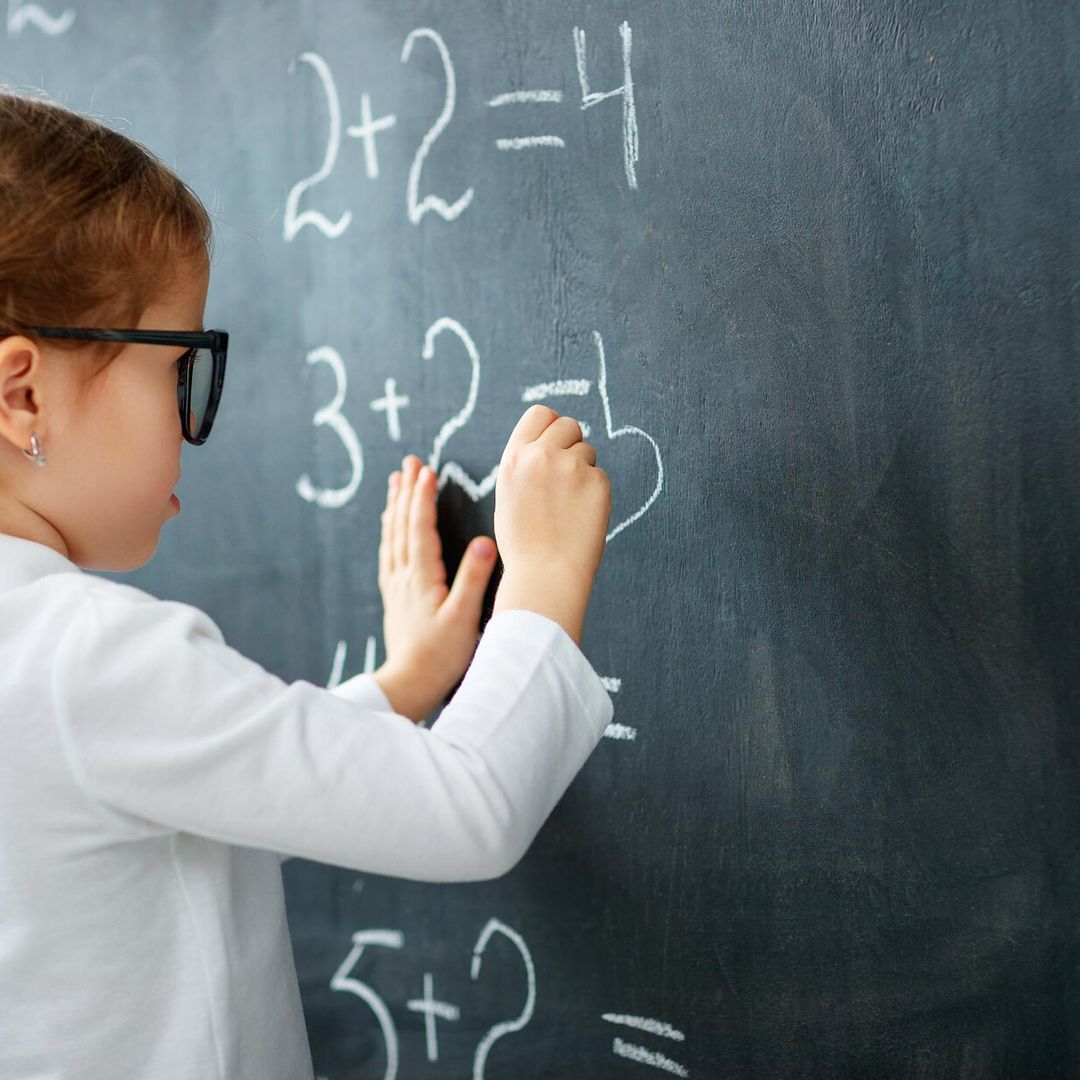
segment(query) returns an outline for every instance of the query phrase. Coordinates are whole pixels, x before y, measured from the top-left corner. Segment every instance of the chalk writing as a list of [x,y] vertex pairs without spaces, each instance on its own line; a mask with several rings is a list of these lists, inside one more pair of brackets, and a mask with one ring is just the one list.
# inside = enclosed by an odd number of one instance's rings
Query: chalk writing
[[[612,1052],[617,1056],[662,1070],[677,1076],[685,1078],[691,1076],[685,1067],[659,1052],[650,1050],[637,1044],[627,1042],[615,1036],[612,1046]],[[627,1027],[679,1042],[685,1041],[685,1034],[666,1022],[640,1016],[624,1014],[604,1013],[601,1018],[608,1023]]]
[[[389,113],[375,117],[367,90],[360,93],[360,122],[343,128],[340,98],[330,64],[318,53],[307,51],[289,63],[289,74],[295,74],[297,60],[312,67],[319,80],[328,113],[328,129],[323,161],[317,170],[293,184],[287,195],[283,226],[284,241],[291,242],[304,227],[310,225],[327,238],[336,239],[344,234],[353,219],[349,208],[333,220],[317,209],[299,210],[301,197],[329,177],[337,165],[343,133],[363,142],[366,177],[376,181],[380,174],[376,137],[397,127],[397,114]],[[454,61],[443,36],[431,27],[418,27],[407,34],[400,56],[401,64],[411,64],[417,42],[428,41],[438,54],[443,74],[443,96],[440,111],[413,154],[406,181],[405,204],[407,220],[417,226],[430,211],[446,221],[455,221],[473,202],[476,188],[469,186],[452,201],[432,193],[421,196],[422,172],[437,140],[447,131],[457,109],[457,85]],[[632,30],[626,21],[618,26],[622,45],[623,83],[611,90],[597,91],[590,90],[585,31],[576,26],[571,30],[580,91],[581,112],[612,98],[622,99],[622,138],[624,171],[629,189],[638,189],[636,166],[639,159],[639,138],[631,63]],[[562,105],[565,97],[560,89],[510,90],[490,97],[485,103],[490,110],[515,105]],[[566,149],[566,139],[559,133],[499,136],[494,141],[497,150]],[[24,22],[36,5],[31,5],[19,16]],[[16,19],[9,11],[9,35]]]
[[406,1008],[411,1011],[421,1012],[424,1016],[427,1059],[430,1063],[438,1061],[438,1048],[436,1018],[454,1022],[460,1018],[460,1011],[457,1006],[444,1002],[435,1000],[433,996],[433,978],[431,972],[425,972],[423,978],[424,996],[419,999],[413,999],[406,1002]]
[[381,1030],[386,1050],[387,1063],[382,1080],[394,1080],[397,1074],[399,1050],[397,1032],[392,1016],[383,999],[368,985],[354,978],[350,974],[368,946],[379,946],[401,950],[404,940],[401,932],[393,930],[365,930],[352,934],[352,948],[331,979],[330,985],[333,990],[351,993],[365,1002],[375,1016]]
[[345,399],[347,384],[345,369],[340,355],[331,347],[325,346],[313,350],[306,355],[307,364],[326,363],[335,374],[336,386],[334,400],[314,413],[313,424],[316,428],[326,425],[337,434],[349,458],[351,473],[349,482],[340,488],[328,488],[316,487],[306,472],[296,483],[296,491],[304,500],[324,508],[339,509],[351,499],[359,487],[363,476],[363,457],[361,444],[349,422],[340,412]]
[[397,116],[387,115],[374,120],[372,116],[369,93],[361,93],[361,124],[347,127],[345,134],[363,140],[366,172],[369,179],[376,179],[379,175],[378,161],[375,137],[378,132],[389,129],[395,125]]
[[[624,724],[612,722],[606,726],[603,736],[611,739],[625,741],[634,741],[638,735],[635,728]],[[618,693],[621,688],[621,680],[617,678],[601,676],[601,681],[605,689],[610,693]]]
[[[562,102],[562,92],[557,90],[546,90],[526,91],[522,90],[502,93],[489,100],[486,105],[493,108],[514,104],[535,102],[557,104]],[[565,148],[565,142],[561,137],[550,135],[503,138],[497,138],[495,142],[497,148],[501,150],[515,150],[533,147],[550,147]]]
[[536,998],[536,978],[532,957],[524,940],[518,932],[493,917],[484,927],[474,947],[470,971],[471,978],[475,980],[479,977],[484,950],[493,934],[500,933],[512,943],[521,955],[526,971],[526,1001],[519,1014],[513,1019],[496,1024],[487,1031],[476,1050],[473,1065],[473,1080],[483,1080],[487,1058],[492,1048],[498,1040],[525,1027],[533,1015]]
[[407,189],[407,212],[410,221],[417,225],[425,213],[433,210],[445,220],[450,221],[458,217],[472,200],[474,191],[470,186],[452,205],[436,195],[428,195],[420,202],[418,195],[420,176],[423,164],[435,141],[449,123],[454,111],[456,92],[454,69],[448,50],[441,36],[434,29],[420,28],[409,33],[400,56],[402,64],[408,62],[414,41],[424,37],[431,40],[438,51],[444,68],[445,84],[445,95],[442,110],[434,124],[425,135],[415,155],[409,171]]
[[[481,374],[480,353],[470,333],[455,319],[443,315],[426,330],[420,354],[425,361],[434,360],[436,340],[445,333],[457,339],[469,360],[470,380],[466,400],[460,410],[444,422],[436,436],[427,462],[437,477],[439,492],[451,480],[476,503],[494,489],[498,475],[498,463],[478,480],[457,461],[441,461],[449,439],[472,419],[477,405]],[[350,463],[349,482],[337,488],[319,487],[306,472],[295,484],[298,496],[322,508],[340,509],[353,498],[363,479],[363,449],[354,429],[342,412],[347,392],[347,376],[340,353],[328,345],[311,350],[305,359],[308,364],[326,363],[335,374],[336,385],[333,400],[314,414],[313,427],[328,426],[338,436]],[[595,384],[603,411],[605,435],[611,441],[633,435],[646,440],[652,450],[656,466],[656,480],[652,491],[640,506],[609,530],[606,538],[608,542],[647,513],[664,488],[663,457],[655,438],[634,424],[615,428],[609,394],[607,364],[602,334],[593,332],[599,374]],[[528,385],[521,393],[522,402],[529,403],[561,396],[586,397],[594,385],[587,379],[567,379]],[[399,407],[409,404],[409,396],[398,395],[395,381],[387,379],[385,396],[370,403],[371,410],[387,412],[389,438],[400,442]],[[585,439],[591,435],[587,424],[579,420]],[[615,738],[634,738],[627,731],[620,731]]]
[[[536,970],[529,946],[520,931],[492,916],[483,926],[472,949],[469,972],[472,983],[480,980],[485,959],[494,940],[499,937],[509,943],[520,959],[524,977],[524,1001],[515,1016],[495,1023],[485,1030],[474,1050],[472,1065],[472,1080],[483,1080],[489,1063],[500,1041],[524,1030],[534,1016],[538,994]],[[389,1004],[376,990],[353,975],[365,949],[376,946],[404,951],[404,936],[400,930],[379,929],[353,932],[349,953],[331,978],[331,989],[351,993],[365,1003],[379,1026],[386,1057],[383,1080],[395,1080],[400,1062],[399,1036]],[[433,973],[425,970],[422,974],[422,995],[404,1002],[405,1010],[424,1016],[425,1056],[431,1064],[439,1060],[438,1021],[456,1023],[462,1019],[462,1008],[458,1005],[435,997]],[[685,1078],[691,1075],[683,1065],[660,1052],[615,1036],[612,1045],[612,1055]],[[603,1022],[679,1043],[686,1042],[686,1035],[668,1022],[638,1015],[608,1012],[601,1015]]]
[[441,456],[446,443],[453,434],[464,426],[472,416],[476,405],[480,379],[480,365],[479,354],[473,339],[460,323],[448,317],[444,317],[437,320],[425,334],[422,355],[425,360],[433,360],[435,339],[446,330],[460,340],[469,358],[471,378],[466,403],[458,413],[446,421],[435,438],[428,464],[438,478],[438,489],[442,489],[448,479],[453,479],[476,503],[494,488],[498,473],[498,464],[480,481],[475,481],[461,465],[451,461],[440,469]]
[[51,15],[42,6],[35,3],[26,3],[22,0],[9,0],[7,19],[7,32],[9,37],[18,36],[27,25],[32,26],[49,36],[59,36],[65,34],[75,22],[76,14],[75,9],[67,8],[58,16]]
[[[332,689],[342,682],[344,668],[347,656],[347,644],[343,639],[337,642],[331,669],[331,673],[326,685],[326,689]],[[375,658],[376,642],[374,636],[369,635],[366,642],[364,665],[361,673],[370,674],[375,670]]]
[[[329,238],[335,238],[344,233],[351,221],[352,215],[350,210],[344,211],[334,223],[319,211],[313,210],[298,212],[299,201],[302,194],[310,188],[326,179],[332,171],[339,153],[341,136],[341,113],[338,95],[330,68],[322,57],[312,52],[305,52],[299,57],[300,61],[310,65],[317,73],[326,98],[329,115],[329,126],[327,143],[322,164],[316,172],[294,184],[288,195],[283,226],[285,241],[292,241],[300,230],[306,225],[312,225]],[[290,75],[295,71],[295,60],[289,66]]]
[[401,438],[401,432],[399,414],[401,407],[410,405],[410,400],[408,396],[399,396],[396,392],[396,381],[392,378],[386,378],[385,385],[384,397],[373,400],[370,404],[371,411],[386,412],[388,437],[394,442],[399,442]]
[[585,110],[608,98],[621,96],[623,103],[623,131],[624,167],[628,186],[632,189],[637,189],[636,164],[639,158],[639,139],[631,67],[631,54],[632,32],[628,23],[624,21],[619,28],[622,43],[624,78],[623,84],[613,90],[602,92],[590,92],[587,74],[586,41],[585,31],[575,26],[573,32],[575,51],[581,94],[581,109]]

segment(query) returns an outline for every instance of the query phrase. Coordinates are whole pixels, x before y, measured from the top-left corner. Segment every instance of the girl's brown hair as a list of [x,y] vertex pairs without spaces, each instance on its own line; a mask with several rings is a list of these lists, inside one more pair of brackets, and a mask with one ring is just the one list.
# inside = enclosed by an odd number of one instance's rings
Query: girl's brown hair
[[[212,253],[212,221],[201,201],[151,150],[132,139],[52,101],[0,90],[0,336],[28,332],[29,326],[134,328],[146,307],[161,296],[190,257],[201,256],[208,260]],[[50,340],[50,347],[95,350],[85,342]],[[123,347],[102,342],[96,352],[116,354]]]

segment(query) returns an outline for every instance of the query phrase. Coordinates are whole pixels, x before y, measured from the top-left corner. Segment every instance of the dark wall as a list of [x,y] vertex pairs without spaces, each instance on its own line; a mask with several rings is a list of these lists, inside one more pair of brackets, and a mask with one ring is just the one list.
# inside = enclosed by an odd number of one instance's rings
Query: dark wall
[[[216,214],[218,249],[206,321],[233,334],[227,389],[211,443],[184,452],[183,512],[134,584],[209,610],[232,644],[283,676],[327,683],[342,641],[344,677],[383,661],[376,550],[386,476],[409,451],[440,464],[442,528],[452,562],[471,535],[492,530],[492,496],[474,487],[491,473],[531,391],[585,423],[614,489],[612,531],[587,624],[583,650],[611,686],[621,738],[604,739],[521,864],[501,881],[464,886],[415,885],[294,860],[284,866],[291,924],[317,1073],[332,1080],[396,1072],[401,1077],[880,1077],[1066,1077],[1080,1070],[1077,964],[1080,448],[1077,343],[1080,33],[1075,5],[1007,0],[717,3],[245,2],[71,5],[74,23],[50,35],[13,4],[2,72],[143,139],[183,174]],[[437,1024],[437,1062],[429,1062],[422,1011],[425,972],[435,998],[460,1010]],[[469,200],[455,217],[409,211],[409,176],[419,168],[415,199]],[[346,433],[317,420],[336,394],[332,357],[341,358]],[[593,94],[625,87],[624,41],[633,89],[583,107],[574,28]],[[456,80],[453,114],[418,160],[426,135],[449,105],[441,42]],[[365,94],[376,120],[375,162],[348,128],[362,124]],[[562,100],[488,105],[513,90],[559,90]],[[564,144],[500,150],[496,139],[557,136]],[[323,507],[297,493],[304,476],[340,505]],[[298,225],[297,215],[319,213],[337,229]],[[375,406],[388,395],[405,398],[397,417]]]

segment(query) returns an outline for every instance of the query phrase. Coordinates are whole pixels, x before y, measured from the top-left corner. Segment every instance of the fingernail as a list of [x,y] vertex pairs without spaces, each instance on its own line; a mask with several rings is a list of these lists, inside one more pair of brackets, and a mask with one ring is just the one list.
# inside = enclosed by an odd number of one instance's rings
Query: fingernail
[[474,550],[477,555],[483,558],[490,558],[495,552],[495,544],[490,540],[482,538],[474,542]]

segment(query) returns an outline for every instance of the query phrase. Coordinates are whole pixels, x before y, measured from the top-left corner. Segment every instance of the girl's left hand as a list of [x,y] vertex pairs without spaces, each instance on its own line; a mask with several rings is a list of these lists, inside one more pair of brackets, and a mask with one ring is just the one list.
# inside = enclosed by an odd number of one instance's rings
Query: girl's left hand
[[396,711],[416,721],[424,719],[462,677],[472,658],[478,641],[483,598],[496,562],[496,542],[488,537],[476,537],[467,548],[450,589],[436,525],[436,476],[413,454],[403,460],[402,470],[389,476],[386,508],[382,515],[378,582],[384,605],[384,640],[387,659],[374,675]]

